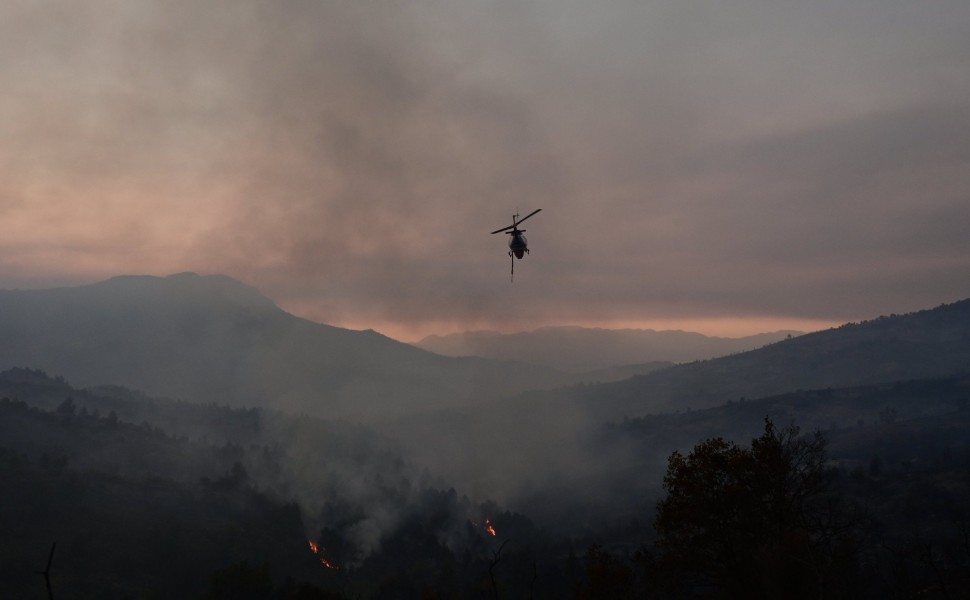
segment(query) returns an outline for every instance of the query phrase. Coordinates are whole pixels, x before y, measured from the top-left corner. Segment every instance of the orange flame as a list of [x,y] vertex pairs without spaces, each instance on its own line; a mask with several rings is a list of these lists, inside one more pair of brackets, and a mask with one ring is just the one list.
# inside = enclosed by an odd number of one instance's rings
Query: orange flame
[[493,536],[497,536],[497,532],[493,525],[492,524],[489,519],[486,519],[485,524],[485,530]]
[[338,570],[339,567],[330,562],[323,554],[324,549],[319,547],[318,543],[312,540],[308,540],[309,546],[313,554],[315,554],[320,562],[326,567],[333,570]]

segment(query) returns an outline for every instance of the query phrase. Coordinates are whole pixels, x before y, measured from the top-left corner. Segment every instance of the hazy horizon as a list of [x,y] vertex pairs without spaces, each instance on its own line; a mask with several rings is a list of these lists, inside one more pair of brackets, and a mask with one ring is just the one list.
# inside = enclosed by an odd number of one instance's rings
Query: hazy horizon
[[[443,337],[456,334],[491,333],[502,335],[522,333],[531,333],[544,328],[571,327],[617,331],[624,330],[655,331],[659,332],[678,331],[697,333],[709,337],[740,338],[764,334],[789,331],[803,333],[809,333],[837,326],[843,323],[811,320],[794,321],[790,319],[773,319],[769,318],[755,319],[699,319],[644,322],[598,323],[548,323],[526,328],[503,327],[499,324],[485,329],[465,329],[454,326],[449,329],[421,329],[424,333],[416,334],[414,328],[405,326],[382,329],[364,324],[349,325],[318,320],[282,305],[278,300],[259,290],[263,294],[283,310],[298,317],[314,322],[358,331],[371,330],[401,342],[413,344],[431,336]],[[52,289],[60,287],[78,287],[100,283],[106,279],[73,284],[26,288],[5,288],[0,291],[18,291]],[[126,274],[113,277],[153,277],[164,278],[188,272],[183,272],[164,275]],[[211,275],[229,276],[224,274],[197,274],[201,276]],[[792,323],[805,325],[805,327],[792,327]],[[250,285],[244,281],[236,280],[245,285]]]

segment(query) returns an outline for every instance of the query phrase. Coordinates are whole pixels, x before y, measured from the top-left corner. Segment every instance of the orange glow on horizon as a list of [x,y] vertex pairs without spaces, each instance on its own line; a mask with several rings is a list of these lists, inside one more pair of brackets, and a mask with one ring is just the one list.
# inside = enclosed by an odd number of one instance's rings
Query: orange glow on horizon
[[387,321],[366,323],[354,318],[329,320],[313,316],[315,312],[310,306],[290,307],[283,306],[284,310],[312,321],[354,330],[372,329],[388,337],[407,343],[414,343],[430,335],[445,335],[464,332],[485,330],[508,334],[529,331],[548,326],[570,326],[607,329],[679,330],[698,333],[708,336],[733,338],[785,330],[800,331],[806,333],[824,330],[841,325],[846,321],[792,317],[767,316],[757,317],[681,317],[642,319],[576,319],[560,322],[535,323],[519,327],[512,325],[482,321],[471,321],[463,323],[457,321],[404,323]]

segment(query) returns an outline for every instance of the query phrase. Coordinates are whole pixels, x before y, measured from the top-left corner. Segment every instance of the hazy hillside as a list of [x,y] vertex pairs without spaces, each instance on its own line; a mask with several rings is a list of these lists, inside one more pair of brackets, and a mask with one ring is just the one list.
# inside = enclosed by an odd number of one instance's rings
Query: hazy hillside
[[[964,460],[970,460],[970,449],[967,445],[967,434],[970,430],[970,374],[853,387],[807,390],[730,403],[712,408],[687,412],[657,414],[625,421],[611,426],[613,432],[637,439],[642,443],[641,452],[647,454],[666,448],[682,450],[713,433],[731,440],[744,440],[758,435],[766,416],[781,424],[795,423],[805,431],[822,430],[830,440],[829,457],[839,461],[855,460],[865,464],[876,454],[897,465],[917,457],[925,461],[929,452],[940,454],[948,447]],[[917,427],[928,433],[918,445],[910,443],[896,446],[873,441],[874,434],[886,435],[912,431]]]
[[649,413],[704,408],[743,398],[756,398],[802,389],[841,387],[944,376],[970,371],[970,299],[907,315],[894,315],[801,336],[751,351],[711,360],[681,365],[624,381],[579,389],[570,396],[597,414],[608,418],[635,417]]
[[667,361],[682,362],[707,359],[757,348],[802,333],[795,331],[781,331],[737,338],[711,337],[692,332],[631,329],[614,330],[563,326],[565,327],[545,327],[533,331],[509,334],[486,331],[459,333],[442,336],[429,336],[416,343],[417,347],[448,356],[477,356],[487,358],[503,358],[543,365],[567,371],[582,372],[618,366]]
[[79,386],[119,384],[155,395],[240,406],[269,406],[324,416],[357,419],[383,418],[436,408],[465,405],[532,388],[553,387],[571,379],[553,370],[516,363],[442,357],[395,341],[372,331],[353,331],[310,322],[285,312],[256,290],[224,276],[202,276],[187,273],[165,277],[120,277],[92,285],[58,289],[0,292],[0,368],[31,367],[62,375]]
[[[581,484],[602,491],[613,488],[595,483],[606,480],[642,483],[636,474],[643,474],[647,463],[655,472],[648,485],[657,486],[656,474],[671,450],[691,441],[729,431],[713,420],[682,438],[675,433],[684,421],[667,420],[669,431],[656,431],[659,442],[649,450],[629,447],[605,434],[604,423],[666,413],[696,414],[700,410],[745,400],[755,413],[746,413],[748,432],[754,432],[766,413],[749,401],[804,390],[823,390],[956,376],[970,373],[970,300],[912,314],[887,317],[802,336],[743,353],[676,366],[619,382],[524,393],[484,408],[450,411],[404,420],[395,431],[420,461],[436,460],[443,472],[472,492],[501,489],[505,497],[528,495],[530,486],[546,495],[526,506],[557,506],[556,495]],[[816,411],[794,410],[780,415],[797,423],[826,428],[870,416],[822,408]],[[604,491],[601,500],[605,505],[613,502]],[[425,442],[431,438],[438,440],[432,449]],[[852,395],[839,395],[840,401]]]
[[[495,503],[475,504],[426,475],[402,456],[395,444],[362,427],[257,409],[239,409],[150,398],[121,388],[81,390],[36,370],[15,369],[0,372],[0,549],[0,598],[43,598],[44,584],[38,573],[54,541],[57,545],[51,576],[55,597],[92,599],[159,598],[276,598],[283,600],[373,597],[376,586],[392,597],[405,597],[409,586],[438,584],[419,563],[447,556],[455,566],[461,560],[460,578],[449,585],[474,585],[487,568],[487,552],[494,537],[479,525],[486,519],[510,533],[524,520],[500,509]],[[228,578],[245,588],[234,593],[223,590],[215,579]],[[319,550],[311,550],[307,540],[320,541]],[[449,597],[471,597],[461,589]]]

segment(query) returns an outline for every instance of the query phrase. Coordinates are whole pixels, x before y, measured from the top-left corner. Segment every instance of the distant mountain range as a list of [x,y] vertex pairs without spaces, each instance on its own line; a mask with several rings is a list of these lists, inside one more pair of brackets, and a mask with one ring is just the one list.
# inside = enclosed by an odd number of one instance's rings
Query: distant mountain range
[[283,311],[257,290],[225,276],[185,273],[167,277],[127,276],[79,287],[23,291],[0,291],[0,368],[29,367],[65,377],[77,386],[117,384],[158,396],[239,406],[266,406],[332,418],[381,419],[434,409],[464,406],[532,388],[550,388],[576,379],[549,368],[504,361],[444,357],[396,341],[372,331],[355,331],[314,323]]
[[780,331],[737,338],[711,337],[698,333],[675,330],[623,329],[618,330],[567,326],[541,328],[528,332],[505,334],[489,331],[478,331],[426,337],[415,344],[420,348],[448,356],[475,356],[494,359],[501,358],[536,364],[571,372],[584,372],[621,366],[658,362],[685,362],[708,359],[758,348],[803,333],[798,331]]
[[[225,276],[183,273],[167,277],[123,276],[90,285],[41,290],[0,290],[0,369],[18,367],[41,369],[82,386],[121,385],[157,396],[238,406],[266,406],[331,418],[381,420],[428,411],[481,404],[532,389],[551,389],[584,381],[611,381],[664,368],[670,363],[652,362],[654,356],[665,356],[662,349],[634,356],[621,340],[614,351],[609,332],[591,330],[588,335],[564,329],[555,336],[561,354],[586,363],[585,374],[568,373],[535,359],[552,354],[550,350],[529,351],[536,343],[523,340],[485,357],[450,357],[401,343],[369,330],[355,331],[312,322],[287,313],[256,289]],[[718,342],[700,335],[678,332],[677,339]],[[671,342],[670,358],[683,358],[683,343]],[[747,338],[752,346],[773,337]]]
[[[488,405],[509,397],[516,412],[531,411],[536,403],[580,408],[595,418],[610,419],[714,406],[743,397],[750,399],[804,389],[851,386],[949,375],[970,371],[970,299],[909,315],[886,317],[787,339],[788,331],[730,340],[680,332],[639,332],[549,328],[518,336],[480,335],[437,339],[455,352],[458,341],[475,339],[482,349],[498,344],[505,359],[552,363],[587,370],[629,361],[646,365],[604,373],[603,381],[637,371],[649,372],[616,382],[557,389],[591,378],[514,360],[447,357],[396,341],[372,331],[354,331],[311,322],[285,312],[257,290],[225,276],[186,273],[165,277],[127,276],[79,287],[24,291],[0,291],[0,368],[28,367],[65,377],[76,386],[121,385],[157,396],[238,406],[262,406],[332,418],[373,421]],[[718,358],[671,366],[648,362],[658,357],[661,340],[670,340],[665,360],[683,360],[691,352],[730,353]],[[644,339],[653,339],[654,349],[648,351]],[[762,347],[741,353],[743,345]]]
[[792,338],[751,351],[709,360],[680,365],[625,380],[577,390],[573,398],[600,415],[616,418],[679,410],[705,408],[744,398],[751,399],[801,390],[856,386],[970,373],[970,299],[911,314],[884,316],[875,319]]

